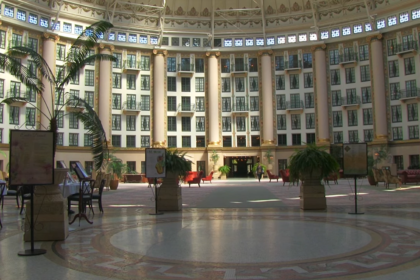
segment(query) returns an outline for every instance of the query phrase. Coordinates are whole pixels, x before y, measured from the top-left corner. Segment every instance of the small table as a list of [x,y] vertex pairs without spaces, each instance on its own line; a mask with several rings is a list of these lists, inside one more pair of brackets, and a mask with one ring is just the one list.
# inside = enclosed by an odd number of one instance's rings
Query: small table
[[75,218],[79,218],[79,226],[80,224],[80,220],[81,218],[85,218],[88,223],[92,224],[94,222],[89,221],[89,220],[84,210],[83,203],[83,196],[86,195],[90,194],[91,197],[94,188],[95,180],[93,179],[83,179],[80,181],[79,190],[79,203],[78,208],[79,212],[75,215],[73,219],[69,224],[71,224],[77,219]]

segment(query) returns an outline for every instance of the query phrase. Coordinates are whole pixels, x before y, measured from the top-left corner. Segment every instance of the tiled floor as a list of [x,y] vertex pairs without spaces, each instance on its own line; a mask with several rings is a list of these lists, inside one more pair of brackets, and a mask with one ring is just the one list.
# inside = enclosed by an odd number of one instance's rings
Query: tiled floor
[[303,211],[299,209],[299,187],[251,180],[239,180],[215,181],[190,188],[186,185],[182,187],[183,210],[158,216],[148,215],[155,211],[152,190],[145,184],[120,184],[118,191],[106,191],[104,195],[105,213],[92,215],[93,224],[71,224],[69,237],[65,241],[49,242],[36,242],[36,246],[48,250],[44,256],[18,257],[17,252],[30,246],[22,238],[22,219],[11,198],[7,198],[1,216],[4,228],[0,230],[0,279],[207,279],[419,279],[420,271],[420,186],[408,185],[400,189],[368,186],[365,180],[358,180],[359,212],[366,213],[362,215],[349,215],[354,211],[353,180],[339,180],[339,184],[326,186],[328,210],[324,211]]

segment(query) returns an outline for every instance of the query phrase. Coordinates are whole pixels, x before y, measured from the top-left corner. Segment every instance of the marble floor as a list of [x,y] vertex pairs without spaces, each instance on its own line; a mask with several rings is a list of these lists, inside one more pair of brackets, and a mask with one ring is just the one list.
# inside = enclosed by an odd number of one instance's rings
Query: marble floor
[[347,212],[354,212],[354,180],[341,179],[338,184],[326,186],[328,208],[324,211],[303,211],[299,209],[299,188],[291,185],[263,180],[260,184],[254,179],[242,180],[218,180],[189,188],[187,184],[182,186],[183,210],[179,212],[167,212],[162,215],[148,215],[155,212],[152,190],[145,184],[120,184],[118,191],[104,191],[104,214],[89,214],[94,224],[84,222],[71,224],[69,237],[65,241],[45,242],[36,242],[34,247],[46,249],[47,253],[39,256],[21,257],[16,254],[31,245],[23,240],[23,223],[25,215],[20,215],[13,198],[6,198],[4,208],[1,212],[3,227],[0,231],[0,279],[180,279],[387,279],[419,279],[420,271],[420,187],[414,184],[387,190],[382,186],[368,186],[365,180],[358,180],[358,211],[365,214],[352,215]]

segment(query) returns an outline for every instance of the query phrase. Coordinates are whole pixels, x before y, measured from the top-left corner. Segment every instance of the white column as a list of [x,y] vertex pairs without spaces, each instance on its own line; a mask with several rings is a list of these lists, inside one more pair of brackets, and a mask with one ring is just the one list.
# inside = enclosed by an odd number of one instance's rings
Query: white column
[[[48,79],[42,77],[42,81],[44,88],[44,90],[42,94],[43,100],[41,103],[40,109],[43,114],[41,114],[40,122],[42,131],[43,130],[49,129],[50,123],[51,118],[55,108],[54,104],[55,90],[55,85],[51,83]],[[55,76],[56,70],[56,63],[55,59],[56,53],[56,43],[59,39],[58,35],[52,34],[44,33],[43,50],[43,57],[46,62],[51,69],[52,72]]]
[[[99,75],[99,89],[98,114],[105,132],[109,143],[113,143],[110,140],[112,134],[111,131],[112,126],[111,123],[112,122],[111,115],[111,105],[112,90],[111,85],[112,79],[111,75],[112,69],[112,62],[109,60],[102,60],[98,63],[100,64]],[[111,51],[115,48],[111,45],[107,45],[99,44],[100,54],[111,55]]]
[[367,41],[371,43],[371,63],[372,71],[371,69],[372,77],[372,93],[374,105],[375,133],[375,137],[374,141],[378,142],[383,142],[388,140],[387,125],[386,110],[386,106],[384,70],[383,54],[382,43],[382,34],[369,37]]
[[273,115],[273,84],[271,62],[271,58],[272,50],[266,51],[260,53],[261,57],[262,91],[262,105],[263,123],[262,146],[274,146],[274,135],[273,122],[274,124]]
[[325,51],[326,45],[319,45],[311,48],[314,52],[315,72],[315,77],[314,82],[316,91],[317,109],[317,117],[318,143],[330,144],[329,128],[328,101],[327,76],[326,54]]
[[209,104],[208,109],[209,132],[208,147],[220,147],[221,145],[220,137],[219,132],[219,98],[218,75],[218,61],[217,57],[221,54],[217,52],[209,52],[205,54],[208,56],[208,100]]
[[167,146],[165,138],[165,118],[166,114],[165,109],[165,78],[164,59],[164,55],[166,55],[166,51],[159,50],[155,50],[152,52],[156,55],[154,57],[154,61],[153,80],[154,78],[153,87],[154,87],[153,96],[153,147],[163,147]]

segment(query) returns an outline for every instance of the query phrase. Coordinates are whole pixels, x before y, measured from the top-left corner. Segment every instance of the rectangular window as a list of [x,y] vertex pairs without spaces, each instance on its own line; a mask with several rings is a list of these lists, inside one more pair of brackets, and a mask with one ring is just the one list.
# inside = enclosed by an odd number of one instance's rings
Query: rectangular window
[[372,108],[367,108],[369,109],[363,109],[363,125],[372,125],[373,123],[373,119]]
[[64,112],[60,110],[61,111],[57,111],[57,109],[55,112],[57,120],[57,127],[60,128],[64,128]]
[[0,123],[3,123],[3,119],[4,105],[2,104],[0,104]]
[[249,77],[249,83],[250,91],[253,92],[257,92],[259,90],[258,81],[258,77]]
[[373,129],[367,129],[369,130],[364,130],[364,141],[367,142],[372,142],[373,140]]
[[167,99],[167,106],[168,106],[167,110],[169,111],[173,111],[173,112],[177,111],[176,97],[174,97],[168,96]]
[[135,131],[136,129],[136,117],[138,116],[132,115],[127,115],[126,118],[126,130],[129,131]]
[[141,90],[150,90],[150,76],[148,75],[141,75]]
[[72,129],[78,129],[79,127],[79,121],[77,117],[76,113],[72,112],[70,112],[68,116],[69,116],[69,128]]
[[167,117],[167,123],[168,131],[177,131],[177,126],[176,117],[169,117],[171,116]]
[[301,128],[301,118],[300,114],[291,114],[291,124],[292,130],[302,129]]
[[230,60],[228,59],[221,59],[221,72],[224,73],[230,73]]
[[348,110],[348,126],[356,126],[358,125],[357,110]]
[[26,126],[30,126],[34,127],[35,126],[36,116],[36,109],[34,108],[26,108]]
[[196,97],[196,112],[204,112],[205,110],[204,97]]
[[65,70],[64,66],[58,66],[57,64],[56,69],[56,77],[58,82],[62,82],[64,80],[65,74]]
[[236,125],[237,131],[246,131],[246,121],[245,117],[241,117],[240,116],[236,117]]
[[57,133],[57,145],[59,146],[63,146],[64,133]]
[[84,146],[89,147],[93,146],[93,135],[91,134],[84,134]]
[[246,137],[244,136],[237,136],[237,147],[246,147]]
[[369,60],[369,50],[368,45],[363,45],[359,46],[359,60],[361,61],[365,61]]
[[278,134],[278,146],[287,146],[287,135],[285,134]]
[[196,77],[195,80],[195,91],[198,92],[204,92],[204,77]]
[[141,111],[150,111],[150,96],[148,95],[141,95]]
[[229,97],[222,97],[222,112],[231,112],[231,98]]
[[126,88],[130,90],[135,90],[136,88],[136,75],[134,74],[127,74],[126,83]]
[[312,53],[304,53],[303,56],[303,67],[306,68],[312,68]]
[[399,82],[395,83],[391,83],[389,84],[390,88],[390,94],[391,100],[399,100],[400,98],[400,86]]
[[393,157],[394,158],[394,162],[397,166],[397,169],[400,170],[404,170],[403,160],[403,156],[402,155],[398,155]]
[[234,111],[244,111],[248,110],[247,105],[245,101],[245,97],[236,97],[236,99]]
[[19,125],[20,108],[16,106],[10,106],[9,111],[9,124],[18,125]]
[[222,92],[231,92],[230,79],[231,78],[222,78]]
[[357,143],[359,142],[358,135],[358,131],[356,130],[352,130],[354,131],[348,131],[349,139],[349,143]]
[[117,115],[113,114],[112,117],[112,130],[115,130],[120,131],[121,129],[121,115]]
[[286,130],[287,128],[286,115],[284,114],[280,114],[278,115],[277,116],[277,130]]
[[333,127],[342,127],[342,111],[333,111]]
[[336,144],[343,143],[343,134],[340,130],[340,132],[334,132],[334,143]]
[[176,57],[168,57],[167,60],[167,72],[176,72]]
[[396,60],[392,61],[390,61],[388,62],[388,66],[389,78],[398,77],[399,77],[399,72],[398,61]]
[[141,136],[141,146],[142,148],[146,148],[150,147],[150,136]]
[[252,135],[251,138],[251,145],[252,147],[256,147],[260,146],[260,136],[258,135]]
[[417,125],[413,126],[408,126],[409,138],[410,139],[419,139],[419,126]]
[[116,60],[112,62],[113,66],[113,68],[121,69],[122,63],[122,54],[120,53],[114,53],[113,56],[114,56]]
[[230,136],[223,136],[223,147],[232,147],[232,137]]
[[360,66],[361,76],[361,82],[371,81],[370,80],[370,69],[369,65],[364,65],[366,66]]
[[13,33],[12,36],[12,43],[11,41],[12,47],[22,46],[22,35],[16,34]]
[[205,130],[205,117],[196,117],[196,131],[199,132],[204,132]]
[[251,131],[259,131],[260,129],[259,120],[259,116],[251,116]]
[[204,73],[204,59],[200,58],[196,58],[195,61],[195,72],[198,73]]
[[85,86],[94,86],[94,70],[85,70]]
[[1,49],[5,49],[6,41],[6,32],[2,30],[0,30],[0,47]]
[[[95,55],[95,50],[88,50],[86,56],[86,58],[90,57]],[[91,62],[87,62],[86,65],[89,65],[94,66],[95,62],[96,61],[89,61]]]
[[330,50],[329,53],[330,65],[338,65],[339,63],[339,50],[337,49],[335,50]]
[[285,110],[286,108],[286,96],[283,94],[279,94],[281,95],[276,95],[276,106],[277,110]]
[[305,93],[305,108],[314,108],[314,93],[310,92],[312,93]]
[[141,70],[144,71],[150,71],[150,56],[141,56]]
[[392,131],[393,140],[403,140],[403,138],[402,127],[394,127],[393,126]]
[[244,59],[242,58],[235,58],[235,65],[233,65],[233,70],[237,72],[247,71],[247,66],[244,62]]
[[55,105],[64,105],[64,93],[62,91],[58,91],[58,89],[55,93]]
[[340,77],[340,70],[336,69],[337,70],[331,70],[331,78],[330,76],[331,81],[331,85],[339,85],[341,84]]
[[184,111],[192,111],[191,101],[190,97],[181,97],[181,110]]
[[63,61],[65,60],[66,56],[66,47],[65,45],[57,44],[56,47],[56,60]]
[[407,168],[412,169],[419,169],[420,167],[419,155],[409,155],[409,160],[410,166]]
[[392,123],[397,123],[402,122],[402,116],[401,109],[401,105],[394,105],[396,106],[391,106],[392,118]]
[[346,84],[354,83],[356,82],[355,79],[355,68],[351,67],[353,68],[345,68],[346,78]]
[[387,44],[388,56],[396,55],[397,49],[397,44],[396,39],[389,39],[388,41],[387,39]]
[[127,135],[126,138],[126,147],[134,147],[132,148],[136,147],[136,136],[131,135]]
[[408,121],[418,121],[418,105],[417,103],[413,103],[411,104],[407,104]]
[[236,77],[235,80],[235,88],[236,92],[245,92],[245,88],[244,79],[243,77]]
[[309,129],[315,129],[315,114],[313,113],[307,113],[306,115],[305,113],[306,123],[306,128]]
[[182,120],[182,131],[187,131],[187,132],[191,131],[191,118],[189,117],[182,117],[181,122]]
[[182,147],[191,147],[191,137],[189,136],[182,136]]
[[285,76],[283,75],[277,75],[276,78],[276,90],[285,90]]
[[176,92],[176,77],[167,77],[167,91]]
[[313,73],[304,73],[304,88],[313,88]]
[[196,136],[196,147],[205,147],[205,136]]
[[249,58],[249,71],[252,72],[258,72],[258,59],[256,58]]
[[176,148],[177,146],[177,140],[176,136],[168,136],[168,148]]
[[292,145],[301,145],[301,134],[292,134]]
[[306,136],[306,143],[308,144],[315,143],[316,141],[315,133],[307,133]]
[[121,147],[121,136],[119,135],[112,135],[112,146],[117,147]]
[[414,57],[410,57],[408,58],[404,58],[405,75],[410,75],[415,74],[415,62]]
[[141,131],[150,131],[150,116],[141,116]]
[[137,62],[136,55],[134,54],[127,54],[127,60],[125,62],[125,68],[132,69],[137,69]]
[[290,74],[290,89],[299,89],[299,75],[297,74]]
[[79,140],[78,142],[79,139],[78,138],[79,134],[77,133],[69,133],[69,146],[76,146],[80,145],[78,144]]
[[120,73],[112,73],[112,87],[117,89],[121,89],[121,84],[122,74]]
[[222,117],[222,132],[231,132],[231,117]]
[[364,104],[373,102],[371,100],[371,87],[363,87],[361,88],[362,94],[362,103]]
[[113,92],[112,97],[112,109],[121,110],[121,94],[114,94]]
[[278,71],[284,71],[285,67],[284,58],[284,56],[275,56],[275,70]]
[[193,70],[192,66],[190,62],[190,58],[181,58],[181,63],[180,68],[181,66],[180,70],[183,71],[193,71]]
[[418,91],[416,84],[416,80],[410,80],[405,82],[406,92],[406,97],[418,97],[417,91]]
[[190,78],[186,77],[182,77],[181,80],[182,92],[189,92],[191,91],[190,82]]
[[250,110],[253,111],[259,111],[259,97],[257,96],[251,96],[250,99]]
[[2,79],[0,79],[0,98],[4,98],[4,80]]

